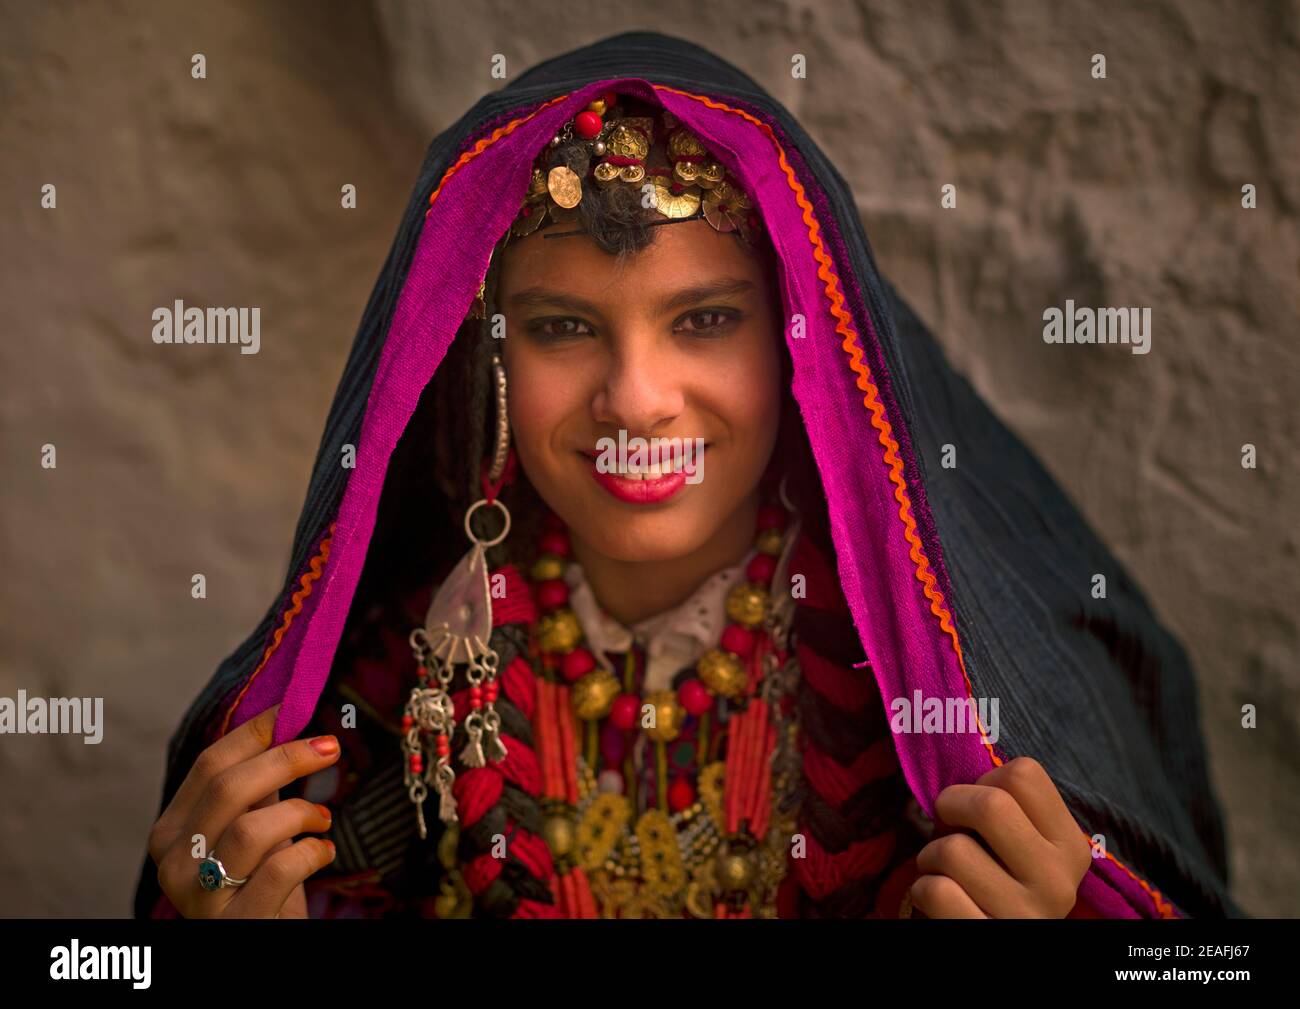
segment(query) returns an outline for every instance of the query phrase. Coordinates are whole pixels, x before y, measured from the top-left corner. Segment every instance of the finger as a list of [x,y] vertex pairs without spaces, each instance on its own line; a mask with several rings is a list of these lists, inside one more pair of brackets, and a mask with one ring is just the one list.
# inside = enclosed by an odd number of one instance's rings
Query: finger
[[976,839],[968,834],[959,832],[946,835],[928,843],[917,855],[916,866],[920,873],[947,877],[956,882],[985,915],[999,918],[1031,916],[1031,897],[1026,888],[1000,865]]
[[940,793],[935,802],[936,815],[947,824],[975,830],[1016,879],[1027,882],[1037,880],[1045,868],[1054,864],[1058,851],[1036,829],[1013,796],[1005,790],[990,786],[961,784],[950,786]]
[[218,917],[234,896],[236,892],[228,887],[208,892],[200,885],[199,874],[200,858],[192,857],[190,851],[175,844],[164,856],[158,868],[158,882],[162,891],[184,918]]
[[272,805],[279,801],[279,790],[271,793],[249,806],[249,810],[264,808]]
[[278,703],[216,741],[201,752],[172,799],[155,824],[149,839],[149,851],[155,862],[161,866],[162,857],[175,842],[180,831],[190,818],[193,808],[213,777],[228,767],[248,759],[268,749],[272,741],[274,725],[279,709]]
[[939,875],[922,875],[909,888],[913,907],[920,910],[930,918],[976,918],[983,919],[988,917],[962,888],[958,883],[948,877]]
[[222,835],[217,850],[222,863],[228,873],[236,878],[245,878],[279,845],[302,833],[328,831],[332,823],[331,814],[325,806],[311,803],[304,799],[294,798],[249,811],[237,817]]
[[276,916],[279,919],[305,919],[309,917],[307,898],[304,885],[300,885],[294,889]]
[[1023,811],[1041,836],[1056,844],[1072,844],[1082,839],[1082,833],[1061,796],[1055,784],[1039,762],[1030,757],[1018,757],[983,775],[975,784],[1000,788],[1012,794]]
[[[159,865],[158,878],[160,887],[184,917],[216,917],[234,897],[234,890],[223,888],[215,892],[204,890],[198,882],[198,866],[210,854],[207,839],[201,844],[194,844],[191,839],[181,838],[165,853]],[[278,791],[265,796],[250,808],[254,810],[266,808],[279,801]],[[232,868],[224,849],[218,854],[230,875],[240,879],[244,871]],[[292,842],[288,838],[269,848],[270,853]],[[255,866],[257,861],[236,864]]]
[[297,886],[301,884],[310,876],[334,860],[335,846],[327,840],[316,838],[305,838],[272,855],[259,865],[247,882],[238,888],[238,894],[228,907],[226,917],[273,917],[277,915]]
[[199,800],[183,833],[187,837],[197,833],[214,840],[222,834],[236,817],[242,814],[263,797],[299,778],[314,773],[335,762],[340,754],[338,740],[332,736],[323,736],[308,740],[293,740],[227,768],[212,778],[206,790]]

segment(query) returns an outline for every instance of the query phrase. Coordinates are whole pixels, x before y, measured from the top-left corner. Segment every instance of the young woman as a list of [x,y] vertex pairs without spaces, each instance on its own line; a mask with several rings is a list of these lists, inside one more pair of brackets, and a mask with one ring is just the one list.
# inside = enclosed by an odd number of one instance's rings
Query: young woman
[[[196,701],[171,744],[164,798],[136,899],[137,915],[215,916],[820,917],[1166,916],[1229,913],[1222,827],[1208,784],[1186,657],[1041,468],[949,369],[926,331],[878,275],[843,181],[789,114],[741,73],[687,42],[634,33],[549,61],[485,100],[431,146],[418,187],[363,321],[327,424],[283,595]],[[1105,599],[1092,598],[1095,572],[1109,580]]]

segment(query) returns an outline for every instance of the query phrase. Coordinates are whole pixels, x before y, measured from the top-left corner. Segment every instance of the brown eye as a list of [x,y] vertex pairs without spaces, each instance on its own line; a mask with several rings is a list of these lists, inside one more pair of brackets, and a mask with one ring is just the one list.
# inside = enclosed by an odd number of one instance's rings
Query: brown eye
[[681,318],[676,327],[683,331],[697,335],[714,335],[736,319],[736,313],[729,311],[710,309],[704,309],[691,312]]
[[543,341],[590,335],[591,330],[587,323],[580,319],[569,317],[556,317],[535,320],[529,324],[529,331]]

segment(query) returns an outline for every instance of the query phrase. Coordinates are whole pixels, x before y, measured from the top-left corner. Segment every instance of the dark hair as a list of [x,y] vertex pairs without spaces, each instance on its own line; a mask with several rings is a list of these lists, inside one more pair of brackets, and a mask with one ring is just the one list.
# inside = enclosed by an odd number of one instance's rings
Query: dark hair
[[[656,229],[649,226],[639,193],[634,186],[618,184],[606,187],[589,185],[584,188],[583,197],[577,208],[578,225],[602,250],[616,256],[621,263],[650,244]],[[553,149],[547,167],[567,166],[582,178],[586,178],[590,157],[584,144],[570,143]],[[551,228],[558,229],[564,226],[552,224]]]

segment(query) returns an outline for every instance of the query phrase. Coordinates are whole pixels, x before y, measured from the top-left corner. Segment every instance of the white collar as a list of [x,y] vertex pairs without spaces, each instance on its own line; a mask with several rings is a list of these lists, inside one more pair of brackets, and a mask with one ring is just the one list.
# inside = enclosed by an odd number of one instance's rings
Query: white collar
[[717,647],[726,621],[725,602],[731,587],[745,579],[745,569],[755,552],[752,548],[738,564],[717,571],[697,587],[690,597],[676,607],[636,623],[629,629],[603,611],[595,597],[580,565],[575,562],[568,565],[564,579],[570,590],[569,604],[582,626],[588,647],[600,665],[621,678],[621,671],[613,669],[605,652],[627,652],[635,637],[645,645],[647,664],[642,690],[646,692],[669,689],[672,679],[681,669],[694,664],[707,649]]

